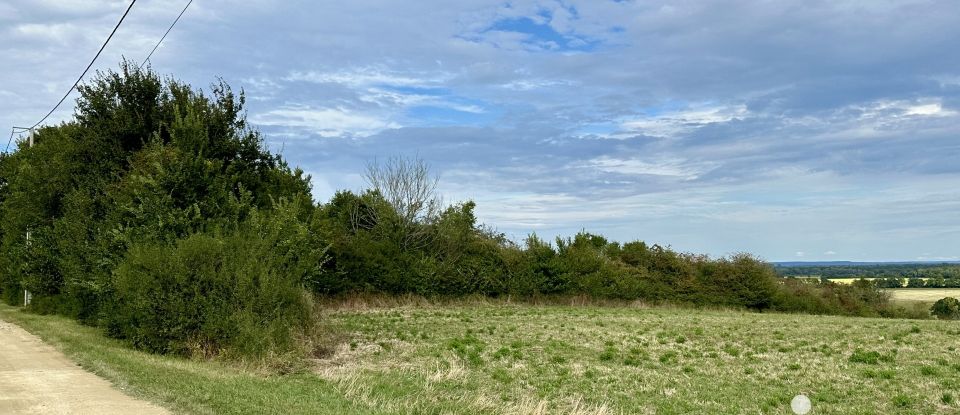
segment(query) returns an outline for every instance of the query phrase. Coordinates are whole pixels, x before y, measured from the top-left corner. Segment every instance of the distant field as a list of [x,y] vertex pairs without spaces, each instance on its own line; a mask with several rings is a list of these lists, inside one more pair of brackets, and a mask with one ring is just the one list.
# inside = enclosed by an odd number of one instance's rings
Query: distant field
[[891,289],[887,291],[891,293],[891,299],[895,301],[910,302],[917,302],[932,303],[945,297],[952,297],[960,299],[960,289],[956,288],[946,288],[942,289],[932,288],[905,288],[903,289]]
[[[852,284],[852,283],[861,278],[830,278],[829,280],[832,282],[840,284]],[[864,279],[872,281],[877,279],[879,278],[862,278]]]
[[[855,281],[861,279],[861,278],[831,278],[829,280],[832,282],[840,284],[851,284]],[[863,279],[869,280],[871,281],[879,279],[885,279],[883,278],[862,278]],[[929,278],[916,278],[925,281]],[[903,278],[905,284],[907,278]]]
[[695,414],[790,413],[789,402],[798,393],[808,394],[817,414],[951,414],[960,412],[960,322],[918,321],[671,309],[535,306],[498,303],[464,304],[449,306],[335,309],[325,313],[326,322],[343,330],[346,339],[332,358],[318,361],[309,373],[265,377],[215,363],[144,354],[126,348],[116,341],[104,339],[96,329],[82,326],[61,317],[26,315],[10,307],[0,306],[0,317],[20,324],[67,352],[70,357],[135,394],[185,413],[476,414]]

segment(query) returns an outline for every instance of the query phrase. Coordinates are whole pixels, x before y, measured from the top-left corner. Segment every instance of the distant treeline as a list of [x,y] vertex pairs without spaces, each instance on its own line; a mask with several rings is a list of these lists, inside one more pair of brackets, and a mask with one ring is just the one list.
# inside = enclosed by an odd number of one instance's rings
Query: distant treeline
[[422,161],[396,158],[368,167],[368,190],[339,192],[329,201],[313,202],[308,177],[265,148],[260,133],[248,127],[243,112],[244,97],[220,82],[208,94],[127,63],[118,72],[105,73],[80,88],[74,121],[38,130],[31,148],[20,142],[16,152],[0,156],[0,295],[8,304],[22,304],[24,289],[33,293],[32,310],[71,316],[142,348],[156,352],[260,359],[311,352],[320,333],[313,301],[314,296],[359,293],[419,294],[430,296],[484,295],[522,297],[578,295],[662,303],[844,315],[897,316],[907,311],[893,308],[874,284],[843,285],[778,278],[772,266],[747,254],[715,259],[638,241],[621,244],[587,232],[549,242],[532,235],[519,245],[477,221],[472,201],[443,206],[435,193],[436,182]]
[[914,278],[886,277],[888,278],[879,278],[871,281],[880,288],[960,288],[960,278],[928,278],[930,279]]
[[785,277],[812,277],[835,278],[938,278],[943,279],[960,278],[960,264],[948,264],[890,264],[866,265],[784,266],[776,266],[775,268],[778,274]]

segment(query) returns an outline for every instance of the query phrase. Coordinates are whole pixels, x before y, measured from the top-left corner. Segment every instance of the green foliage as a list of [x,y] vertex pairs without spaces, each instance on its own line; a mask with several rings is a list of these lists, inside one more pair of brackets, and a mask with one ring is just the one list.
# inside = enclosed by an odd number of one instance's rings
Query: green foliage
[[115,301],[106,323],[109,334],[131,340],[135,345],[151,351],[210,356],[223,354],[261,358],[276,350],[295,350],[294,339],[311,331],[313,327],[313,312],[310,299],[304,289],[317,274],[324,260],[324,251],[319,249],[305,225],[296,218],[296,207],[287,203],[267,216],[255,211],[234,230],[194,234],[170,244],[162,243],[135,246],[116,270],[114,279]]
[[893,307],[889,300],[889,294],[880,289],[874,284],[867,280],[858,280],[851,284],[839,284],[828,281],[788,278],[780,281],[777,291],[773,298],[774,304],[773,308],[778,310],[814,314],[828,314],[862,316],[903,317],[909,316],[907,312]]
[[878,279],[874,281],[878,288],[903,288],[904,284],[903,279],[896,277],[888,277],[886,278]]
[[935,302],[930,309],[931,313],[939,319],[946,320],[960,320],[960,300],[950,297],[946,297]]
[[854,265],[778,265],[776,269],[779,275],[786,277],[813,276],[831,278],[941,278],[947,279],[954,278],[960,278],[960,264],[950,263],[940,264],[919,263],[915,264],[888,264]]
[[875,365],[881,362],[887,362],[891,363],[895,360],[896,354],[892,352],[888,354],[882,354],[876,351],[866,351],[857,347],[853,352],[847,361],[854,363],[861,363]]
[[[221,82],[213,86],[209,95],[126,62],[118,72],[102,73],[81,87],[74,121],[37,130],[32,148],[21,143],[16,152],[0,158],[0,285],[4,302],[20,304],[24,288],[34,293],[33,311],[69,315],[90,324],[106,326],[111,333],[150,350],[257,356],[293,350],[293,333],[309,327],[309,289],[320,272],[325,245],[307,231],[306,221],[312,213],[308,178],[265,149],[259,133],[247,128],[243,113],[244,98]],[[270,231],[275,221],[300,230],[293,243]],[[297,250],[287,250],[281,242],[298,244]]]

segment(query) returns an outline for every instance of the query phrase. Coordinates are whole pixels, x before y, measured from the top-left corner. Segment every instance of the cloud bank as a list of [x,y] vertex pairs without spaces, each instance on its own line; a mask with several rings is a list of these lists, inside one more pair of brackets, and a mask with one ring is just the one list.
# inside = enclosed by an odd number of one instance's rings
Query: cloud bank
[[[622,240],[640,239],[713,255],[749,250],[771,260],[809,259],[904,260],[956,257],[960,252],[960,63],[960,4],[943,1],[692,1],[425,1],[404,3],[371,1],[331,3],[209,0],[195,4],[153,59],[154,69],[202,86],[221,76],[248,94],[250,120],[264,132],[270,146],[313,175],[316,196],[323,201],[339,188],[361,189],[360,173],[368,161],[397,154],[417,155],[434,165],[449,200],[475,199],[482,219],[517,239],[532,231],[547,237],[588,229]],[[112,27],[125,1],[12,1],[0,6],[0,49],[8,59],[0,63],[0,126],[29,124],[45,112],[67,87]],[[141,60],[182,6],[180,1],[159,0],[138,5],[98,65],[110,69],[123,56]],[[69,118],[70,108],[57,112],[58,119]]]

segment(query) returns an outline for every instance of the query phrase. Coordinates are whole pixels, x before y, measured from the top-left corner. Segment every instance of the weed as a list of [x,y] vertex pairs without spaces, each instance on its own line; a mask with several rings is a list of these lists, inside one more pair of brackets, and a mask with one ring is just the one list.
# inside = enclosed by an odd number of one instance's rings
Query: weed
[[607,346],[599,356],[600,360],[605,362],[613,360],[617,356],[618,352],[615,348],[611,346]]
[[740,349],[732,345],[726,345],[728,346],[724,346],[723,350],[724,352],[732,357],[739,357],[741,353]]
[[894,396],[892,400],[893,404],[897,407],[904,408],[909,406],[912,404],[912,400],[910,397],[903,394],[899,394]]
[[849,358],[849,362],[856,363],[872,364],[875,365],[882,361],[885,362],[893,362],[895,358],[896,353],[894,350],[889,354],[884,355],[876,351],[866,351],[857,347]]
[[659,356],[659,361],[664,364],[669,364],[677,361],[677,358],[678,354],[674,351],[667,351]]

